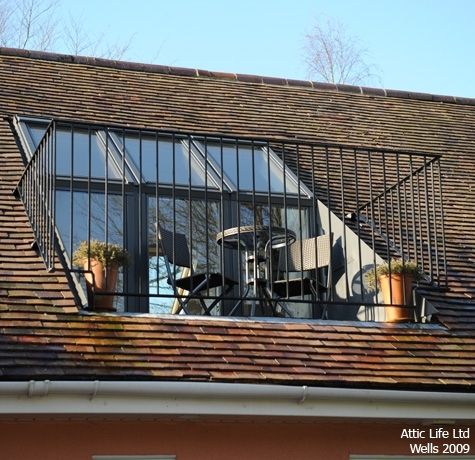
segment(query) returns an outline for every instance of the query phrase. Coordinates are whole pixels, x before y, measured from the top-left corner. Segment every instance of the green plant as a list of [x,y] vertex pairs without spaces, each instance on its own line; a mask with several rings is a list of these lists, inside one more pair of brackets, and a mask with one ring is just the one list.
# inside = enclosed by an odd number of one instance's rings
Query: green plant
[[379,277],[384,276],[403,274],[413,275],[414,281],[420,280],[422,276],[422,271],[414,261],[406,261],[401,258],[396,259],[391,259],[389,263],[385,262],[377,266],[376,269],[371,269],[366,272],[364,276],[369,289],[374,290],[379,282]]
[[89,245],[87,241],[82,241],[73,254],[73,264],[77,266],[82,266],[88,258],[97,260],[106,266],[116,265],[119,266],[124,266],[128,265],[129,257],[126,250],[119,245],[103,242],[96,240],[90,240]]

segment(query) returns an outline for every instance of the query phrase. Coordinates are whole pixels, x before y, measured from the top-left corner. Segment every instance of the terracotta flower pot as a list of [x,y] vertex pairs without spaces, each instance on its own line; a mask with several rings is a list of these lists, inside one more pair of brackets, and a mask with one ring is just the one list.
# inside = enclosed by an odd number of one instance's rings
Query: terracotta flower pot
[[413,321],[413,312],[412,308],[405,308],[396,305],[411,305],[412,299],[412,285],[415,278],[409,274],[391,274],[391,276],[387,275],[383,275],[379,277],[379,280],[384,303],[389,306],[385,308],[386,314],[386,322],[394,322]]
[[106,277],[106,271],[103,263],[94,259],[90,259],[90,266],[86,260],[84,263],[84,269],[92,272],[86,272],[85,277],[87,289],[88,300],[88,304],[95,309],[108,310],[114,311],[113,303],[114,297],[113,295],[96,295],[102,292],[110,292],[115,290],[117,282],[118,272],[118,267],[115,263],[108,267]]

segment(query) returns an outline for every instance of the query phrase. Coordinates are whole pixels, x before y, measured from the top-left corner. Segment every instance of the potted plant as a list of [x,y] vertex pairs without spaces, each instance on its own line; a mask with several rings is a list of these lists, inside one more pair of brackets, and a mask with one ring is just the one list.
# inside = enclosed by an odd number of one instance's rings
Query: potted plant
[[366,273],[365,277],[369,288],[373,290],[378,286],[382,293],[384,303],[389,306],[386,309],[386,322],[397,322],[410,321],[413,319],[412,310],[404,306],[410,306],[412,299],[412,290],[413,282],[419,280],[422,274],[420,269],[414,261],[407,261],[401,259],[392,259],[388,262],[383,263]]
[[117,281],[119,267],[124,266],[128,263],[128,258],[127,251],[120,246],[95,240],[89,242],[85,241],[81,242],[73,255],[73,264],[85,270],[85,276],[89,306],[93,306],[94,309],[109,310],[114,310],[113,303],[113,295],[94,295],[103,292],[111,292],[115,290]]

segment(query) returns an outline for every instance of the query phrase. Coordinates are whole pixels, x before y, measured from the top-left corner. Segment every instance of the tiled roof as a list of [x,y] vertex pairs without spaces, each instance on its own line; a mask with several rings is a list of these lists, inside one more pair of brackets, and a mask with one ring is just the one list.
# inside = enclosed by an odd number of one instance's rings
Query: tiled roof
[[243,320],[137,316],[89,315],[30,313],[9,311],[0,317],[0,347],[1,377],[15,379],[84,379],[100,377],[106,379],[146,379],[276,383],[294,385],[398,387],[402,389],[442,387],[446,390],[461,388],[468,390],[475,384],[475,337],[455,337],[441,327],[432,326],[410,328],[399,326],[376,327],[368,324],[354,325],[318,322],[286,322]]
[[46,312],[74,312],[78,311],[65,276],[59,271],[52,273],[46,272],[44,263],[32,246],[35,239],[22,203],[14,197],[13,192],[24,167],[9,124],[4,120],[0,120],[0,312],[13,307],[20,309],[24,307],[29,310],[33,306],[37,311]]
[[[475,269],[475,142],[475,108],[473,100],[322,84],[114,62],[5,49],[0,49],[0,352],[0,378],[105,378],[178,379],[328,385],[457,387],[466,389],[475,382]],[[30,246],[34,239],[21,203],[11,194],[23,169],[20,154],[7,118],[17,114],[42,116],[161,129],[185,130],[261,137],[299,139],[422,151],[442,155],[445,189],[446,226],[450,293],[433,295],[441,312],[439,318],[450,330],[434,326],[398,326],[249,321],[78,314],[64,274],[46,272],[40,259]]]

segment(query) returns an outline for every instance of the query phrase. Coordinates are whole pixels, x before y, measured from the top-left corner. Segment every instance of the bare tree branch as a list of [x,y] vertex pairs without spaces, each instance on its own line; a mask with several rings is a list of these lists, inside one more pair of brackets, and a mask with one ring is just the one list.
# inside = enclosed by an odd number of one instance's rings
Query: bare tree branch
[[55,37],[56,22],[54,15],[57,5],[57,1],[35,0],[22,0],[17,3],[16,16],[16,44],[18,48],[25,48],[30,47],[42,50],[50,48],[53,44]]
[[68,25],[64,29],[64,33],[63,38],[66,48],[71,54],[76,55],[84,54],[94,46],[94,42],[90,40],[89,36],[85,31],[83,25],[85,21],[80,18],[75,18],[70,15]]
[[58,10],[59,0],[0,0],[0,46],[12,46],[12,47],[54,51],[58,49],[64,49],[68,52],[75,55],[84,54],[112,59],[121,59],[130,48],[133,35],[127,40],[111,44],[105,39],[104,34],[97,38],[92,38],[84,27],[87,21],[80,18],[70,16],[68,24],[60,31],[58,27]]
[[11,5],[5,0],[0,0],[0,46],[7,46],[11,38],[10,33],[8,26],[12,13]]
[[319,79],[330,83],[339,84],[343,83],[352,84],[364,84],[375,76],[373,70],[373,66],[366,64],[367,51],[359,46],[357,40],[353,37],[347,35],[342,25],[336,22],[328,21],[323,24],[316,24],[311,33],[306,35],[305,54],[305,60],[307,64],[309,77]]

